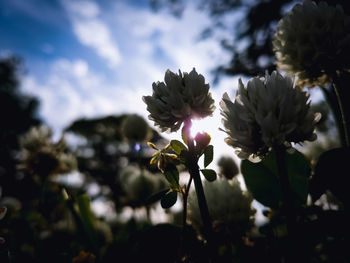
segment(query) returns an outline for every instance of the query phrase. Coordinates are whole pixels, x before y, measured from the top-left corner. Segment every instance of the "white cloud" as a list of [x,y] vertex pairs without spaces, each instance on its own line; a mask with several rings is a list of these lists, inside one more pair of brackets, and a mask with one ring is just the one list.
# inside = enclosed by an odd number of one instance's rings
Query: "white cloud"
[[58,59],[47,70],[47,74],[39,79],[30,75],[24,78],[23,87],[26,92],[36,95],[41,99],[41,113],[48,124],[58,130],[62,129],[75,119],[79,117],[92,117],[97,115],[108,114],[112,113],[113,103],[104,97],[108,96],[107,91],[100,93],[98,89],[101,85],[105,85],[103,78],[91,72],[86,61],[80,60],[71,61],[66,59]]
[[[42,114],[50,125],[59,130],[78,117],[94,117],[109,114],[134,113],[147,117],[146,105],[142,101],[142,96],[152,94],[152,81],[163,81],[165,69],[189,71],[195,66],[197,71],[205,76],[207,82],[211,83],[212,77],[210,71],[219,61],[223,62],[224,56],[217,42],[213,41],[195,42],[202,28],[209,23],[209,18],[204,14],[192,8],[185,12],[181,21],[165,13],[153,13],[146,9],[136,9],[124,3],[120,2],[108,10],[100,9],[93,1],[63,1],[65,7],[71,17],[73,26],[80,35],[80,40],[91,46],[96,45],[99,41],[104,42],[105,51],[99,51],[107,57],[109,51],[107,42],[113,42],[107,26],[112,25],[120,31],[125,33],[119,43],[132,47],[124,54],[126,59],[119,62],[117,71],[107,72],[102,75],[95,72],[90,66],[93,62],[81,59],[58,59],[47,69],[47,73],[39,78],[32,76],[27,77],[25,83],[26,90],[39,96],[42,100]],[[217,157],[225,153],[232,155],[233,150],[224,143],[225,134],[217,129],[221,124],[221,118],[219,112],[219,101],[225,91],[232,92],[233,88],[237,86],[237,81],[227,78],[211,91],[215,99],[217,108],[213,117],[204,120],[195,125],[201,126],[212,135],[213,141],[216,146]],[[102,23],[98,18],[102,13],[106,23]],[[179,137],[178,133],[164,136],[170,137]],[[157,49],[161,49],[163,55],[157,54]],[[99,35],[102,40],[97,40]]]
[[[123,32],[123,38],[118,40],[122,46],[124,42],[132,51],[127,54],[127,63],[124,70],[129,70],[133,67],[137,67],[138,63],[147,64],[160,72],[164,73],[166,69],[188,71],[194,67],[210,81],[212,80],[212,76],[210,72],[215,66],[229,61],[230,57],[220,46],[220,42],[214,39],[210,39],[203,41],[198,41],[201,31],[212,22],[210,17],[205,13],[197,9],[193,4],[189,3],[181,19],[178,19],[166,12],[158,12],[154,13],[146,8],[136,8],[127,4],[127,2],[117,1],[114,7],[104,11],[104,16],[109,24],[113,24],[115,29],[119,32]],[[153,79],[154,81],[163,79]]]
[[62,0],[63,5],[72,23],[73,30],[79,41],[83,44],[94,49],[99,56],[107,61],[109,66],[112,68],[118,65],[121,61],[121,55],[117,44],[112,37],[108,25],[99,17],[100,11],[99,6],[95,2],[88,0],[70,1],[66,0]]
[[82,59],[74,60],[70,60],[62,58],[53,62],[47,70],[46,74],[39,77],[28,75],[24,77],[22,85],[24,91],[39,97],[41,104],[41,115],[44,119],[55,131],[59,132],[73,121],[78,118],[84,117],[89,118],[111,114],[132,113],[137,113],[147,118],[146,106],[142,101],[142,96],[150,92],[148,85],[137,85],[132,88],[127,84],[120,83],[116,85],[107,80],[104,75],[100,75],[90,69],[88,63]]

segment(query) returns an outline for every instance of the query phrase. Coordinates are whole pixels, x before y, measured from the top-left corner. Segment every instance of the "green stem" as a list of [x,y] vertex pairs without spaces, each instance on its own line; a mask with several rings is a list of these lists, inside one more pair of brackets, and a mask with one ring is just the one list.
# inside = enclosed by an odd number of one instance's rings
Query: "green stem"
[[209,247],[210,245],[211,252],[213,252],[213,248],[210,244],[211,240],[213,236],[212,224],[204,192],[203,186],[201,181],[198,163],[198,158],[196,153],[193,139],[190,134],[190,128],[192,124],[190,119],[185,121],[183,131],[187,140],[187,144],[189,149],[189,155],[186,164],[190,174],[191,178],[193,178],[196,193],[200,212],[204,227],[206,237]]
[[284,146],[276,146],[274,148],[276,155],[278,174],[280,181],[281,190],[282,194],[283,205],[282,209],[286,216],[287,222],[287,232],[288,234],[287,239],[287,243],[286,262],[294,262],[295,256],[293,252],[297,244],[296,239],[296,212],[294,207],[294,203],[293,192],[291,191],[288,173],[285,160],[286,150]]
[[191,175],[188,183],[184,192],[182,192],[183,198],[183,216],[182,221],[183,227],[185,230],[187,218],[187,202],[190,188],[192,181],[193,177],[192,179]]
[[346,145],[346,137],[344,131],[342,119],[341,114],[337,100],[334,89],[330,90],[329,91],[326,87],[321,89],[327,102],[331,109],[335,121],[336,127],[338,131],[340,138],[341,145]]
[[185,190],[181,189],[181,192],[183,200],[183,209],[182,226],[183,224],[181,242],[179,252],[179,262],[182,262],[184,257],[185,257],[184,250],[185,245],[186,233],[187,227],[186,229],[187,223],[187,203],[190,187],[192,182],[192,178],[190,175],[190,178],[186,187]]
[[347,122],[347,117],[345,113],[344,106],[342,102],[343,99],[340,93],[342,88],[344,88],[342,84],[342,80],[341,76],[338,76],[333,79],[334,84],[333,82],[334,93],[335,92],[341,116],[345,139],[345,146],[348,147],[350,146],[349,141],[349,136]]

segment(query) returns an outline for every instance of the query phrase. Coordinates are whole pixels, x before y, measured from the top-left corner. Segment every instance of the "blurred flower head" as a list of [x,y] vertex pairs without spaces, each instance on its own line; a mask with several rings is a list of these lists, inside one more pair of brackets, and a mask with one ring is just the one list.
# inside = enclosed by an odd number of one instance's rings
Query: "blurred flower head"
[[133,166],[128,166],[122,170],[120,174],[120,177],[122,188],[126,195],[126,203],[131,206],[136,207],[144,204],[147,199],[153,194],[165,188],[165,181],[163,177],[158,174],[152,174],[146,170],[142,170],[137,167]]
[[198,119],[206,117],[212,114],[215,108],[211,93],[209,93],[209,84],[206,84],[204,77],[193,69],[190,73],[186,73],[182,74],[180,70],[178,75],[168,70],[167,70],[165,74],[164,82],[153,83],[153,92],[152,96],[144,96],[143,100],[147,105],[147,110],[150,112],[149,119],[154,121],[155,125],[159,127],[161,131],[177,131],[185,120],[189,118],[194,119]]
[[298,85],[305,86],[326,85],[331,79],[332,75],[339,71],[350,70],[350,32],[350,17],[345,15],[341,6],[337,5],[336,7],[330,6],[325,2],[316,3],[308,0],[303,3],[295,5],[291,11],[287,13],[285,17],[280,20],[276,34],[273,42],[274,50],[276,55],[278,68],[298,77]]
[[52,131],[49,127],[42,126],[31,128],[27,134],[20,138],[20,142],[22,150],[22,163],[20,167],[26,170],[27,172],[44,177],[54,174],[63,173],[67,173],[77,168],[77,163],[76,159],[73,155],[66,152],[66,144],[63,136],[57,143],[52,142]]
[[240,158],[245,159],[251,157],[260,157],[267,153],[271,147],[284,144],[289,146],[291,142],[298,143],[307,140],[312,141],[316,139],[315,126],[321,115],[310,110],[309,94],[301,90],[298,86],[294,86],[293,79],[284,77],[275,71],[271,75],[267,74],[265,78],[261,78],[255,77],[248,81],[246,88],[240,79],[234,103],[230,100],[229,96],[225,93],[221,102],[220,101],[222,119],[224,130],[228,135],[224,142],[233,147],[238,149],[237,153]]
[[[235,178],[233,180],[229,181],[220,178],[213,182],[204,181],[204,187],[203,185],[210,215],[213,221],[214,230],[218,232],[229,232],[226,233],[240,238],[244,235],[251,225],[253,217],[256,211],[251,206],[253,199],[249,194],[242,191],[239,181]],[[194,190],[189,196],[188,210],[188,219],[199,232],[203,227],[197,200]]]
[[122,133],[123,135],[128,141],[133,142],[143,142],[149,140],[152,134],[152,132],[149,126],[142,116],[141,118],[141,116],[134,114],[132,114],[127,116],[124,120],[122,124]]
[[219,174],[223,176],[227,179],[231,179],[237,175],[238,175],[239,171],[238,167],[236,163],[233,158],[222,156],[218,161],[218,165],[220,169],[220,173]]

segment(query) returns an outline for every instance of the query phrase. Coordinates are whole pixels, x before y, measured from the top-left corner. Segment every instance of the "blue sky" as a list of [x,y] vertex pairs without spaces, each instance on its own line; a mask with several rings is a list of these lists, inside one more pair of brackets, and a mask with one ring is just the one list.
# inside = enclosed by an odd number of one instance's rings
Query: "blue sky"
[[[162,81],[166,70],[189,72],[194,66],[197,71],[205,76],[207,82],[211,84],[211,91],[217,107],[213,117],[202,120],[194,125],[200,131],[204,130],[212,135],[212,142],[216,148],[216,157],[225,154],[233,155],[234,150],[224,143],[225,134],[219,130],[221,123],[219,104],[223,93],[228,92],[232,99],[238,83],[238,77],[225,77],[214,87],[213,82],[213,75],[209,72],[218,65],[229,61],[230,57],[220,46],[218,39],[221,34],[227,34],[227,31],[216,31],[216,35],[204,41],[198,41],[201,31],[211,23],[210,17],[204,12],[197,10],[198,0],[189,1],[181,19],[177,19],[165,9],[155,13],[151,9],[148,0],[33,0],[0,0],[0,56],[15,54],[23,58],[26,72],[22,79],[22,90],[38,97],[41,101],[40,116],[58,133],[77,118],[103,116],[108,114],[137,113],[147,118],[146,106],[142,101],[142,96],[152,94],[152,82]],[[222,22],[233,27],[239,19],[240,14],[229,17],[224,17]],[[169,138],[179,138],[178,134],[171,134]]]
[[[215,37],[204,41],[198,41],[201,31],[210,24],[210,19],[206,13],[197,10],[195,1],[189,3],[181,19],[177,19],[165,10],[154,13],[148,4],[148,0],[141,1],[83,0],[0,0],[0,56],[15,54],[23,58],[26,72],[22,80],[22,90],[38,97],[41,101],[40,114],[47,124],[58,133],[71,122],[77,118],[103,116],[109,114],[134,113],[147,117],[146,107],[141,98],[152,93],[152,81],[162,81],[166,70],[189,72],[193,67],[206,78],[207,82],[212,83],[213,77],[210,71],[230,58],[221,48],[219,42]],[[225,91],[232,95],[237,84],[237,78],[224,78],[211,90],[217,106],[214,116],[197,124],[198,130],[205,130],[215,137],[220,152],[226,151],[232,154],[233,150],[223,143],[224,133],[217,130],[221,124],[218,103]]]

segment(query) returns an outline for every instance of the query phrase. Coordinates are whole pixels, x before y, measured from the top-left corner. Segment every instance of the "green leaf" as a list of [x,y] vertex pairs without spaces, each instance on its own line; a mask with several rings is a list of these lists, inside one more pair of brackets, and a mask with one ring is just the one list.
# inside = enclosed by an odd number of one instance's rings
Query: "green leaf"
[[[247,188],[253,195],[256,200],[266,206],[274,208],[278,208],[282,201],[282,195],[279,181],[276,158],[276,154],[272,150],[260,163],[253,163],[247,160],[243,160],[241,163],[241,169]],[[293,153],[286,152],[285,158],[290,185],[291,189],[294,194],[294,202],[297,207],[306,203],[308,192],[308,182],[311,171],[309,161],[299,152],[295,150]]]
[[145,206],[150,205],[160,200],[161,200],[161,199],[170,189],[171,188],[166,188],[168,189],[165,189],[152,195],[145,201]]
[[314,174],[310,182],[310,193],[314,201],[318,200],[321,195],[327,190],[329,190],[343,203],[346,208],[350,206],[350,197],[347,180],[348,180],[348,176],[345,176],[348,174],[350,157],[350,148],[343,147],[345,148],[335,148],[327,151],[321,154],[315,167]]
[[96,239],[97,241],[97,236],[95,231],[94,222],[94,216],[90,206],[90,202],[89,197],[85,194],[83,194],[78,196],[76,200],[78,207],[79,211],[79,215],[83,226],[84,231],[88,238],[91,244],[96,248],[97,248]]
[[176,189],[178,189],[179,185],[179,173],[176,166],[171,164],[168,164],[164,172],[164,174],[168,182]]
[[183,150],[187,150],[187,147],[181,142],[177,140],[171,140],[170,144],[175,153],[180,154],[181,154],[181,153]]
[[[261,203],[266,206],[274,208],[277,208],[282,198],[278,179],[271,170],[267,167],[265,163],[252,163],[246,159],[241,162],[241,171],[245,181],[248,190],[252,193],[254,198]],[[265,157],[265,159],[269,157]]]
[[211,169],[202,169],[200,170],[206,179],[207,180],[210,182],[215,181],[217,177],[217,175],[215,171]]
[[164,209],[172,207],[176,202],[177,200],[177,192],[175,191],[168,191],[161,199],[161,205]]
[[214,150],[212,145],[209,145],[205,148],[204,153],[204,167],[207,167],[213,160],[213,152]]
[[94,217],[90,207],[90,202],[88,197],[86,194],[82,194],[77,197],[77,202],[81,218],[82,218],[82,220],[86,222],[86,224],[93,226],[94,224]]
[[182,139],[186,145],[188,145],[188,141],[187,134],[185,127],[185,124],[182,129],[181,135],[182,137]]

